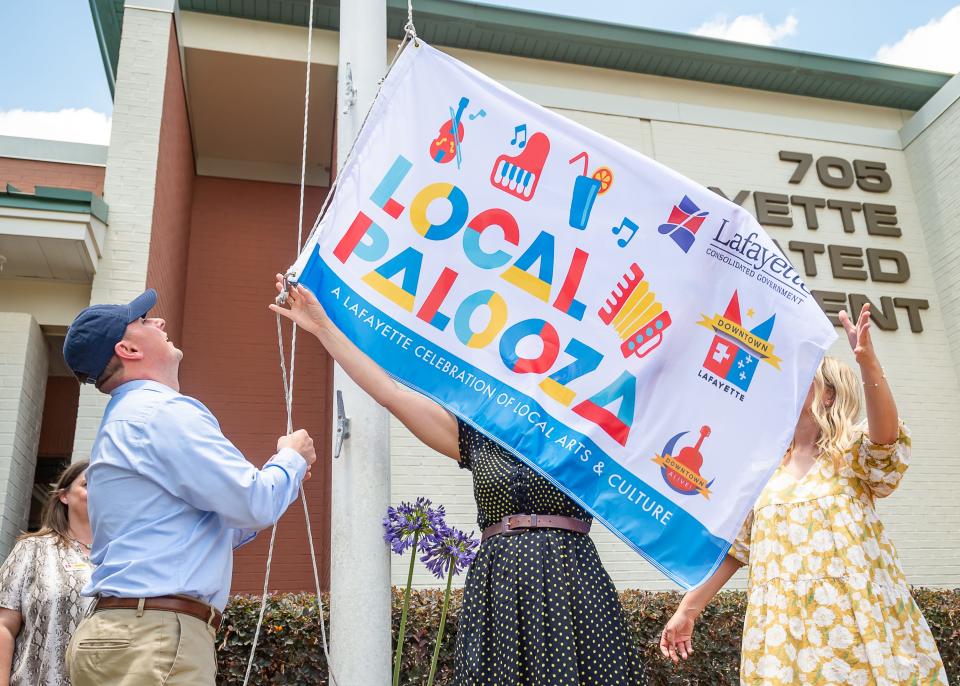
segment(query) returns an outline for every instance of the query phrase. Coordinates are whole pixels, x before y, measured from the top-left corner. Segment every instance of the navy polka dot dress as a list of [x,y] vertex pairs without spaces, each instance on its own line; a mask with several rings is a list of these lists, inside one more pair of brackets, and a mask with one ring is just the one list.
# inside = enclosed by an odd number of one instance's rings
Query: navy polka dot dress
[[[616,591],[589,536],[559,529],[533,529],[516,535],[492,537],[483,543],[467,575],[455,654],[454,686],[635,686],[646,682]],[[496,443],[459,419],[460,467],[472,470],[479,528],[484,528],[511,514],[552,514],[592,521],[585,511],[549,482]]]

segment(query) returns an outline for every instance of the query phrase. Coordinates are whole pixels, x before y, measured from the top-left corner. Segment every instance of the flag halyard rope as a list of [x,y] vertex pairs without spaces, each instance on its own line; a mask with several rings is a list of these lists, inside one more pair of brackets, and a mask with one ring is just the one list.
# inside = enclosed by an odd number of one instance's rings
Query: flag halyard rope
[[[297,255],[301,252],[303,244],[302,234],[305,199],[305,185],[312,50],[312,39],[314,12],[314,0],[310,0],[308,28],[306,77],[301,164],[298,224]],[[289,374],[287,370],[281,322],[281,316],[277,313],[276,318],[279,355],[287,421],[287,434],[293,431],[292,415],[297,327],[295,322],[292,328]],[[324,618],[318,568],[310,518],[304,489],[301,484],[300,495],[304,510],[322,640],[322,646],[328,669],[329,682],[331,686],[337,686],[330,658]],[[260,633],[264,619],[276,536],[277,524],[271,530],[260,609],[242,686],[248,686]],[[412,0],[408,0],[408,20],[404,27],[404,36],[385,74],[384,80],[408,43],[413,42],[415,46],[420,46],[412,16]],[[338,185],[339,174],[332,181],[317,218],[307,239],[311,240],[322,220]],[[288,273],[284,278],[282,290],[275,300],[279,304],[285,304],[291,283],[295,283],[296,275]],[[380,93],[379,86],[358,131],[363,129],[373,105]],[[352,157],[357,141],[356,137],[343,161],[345,168]]]

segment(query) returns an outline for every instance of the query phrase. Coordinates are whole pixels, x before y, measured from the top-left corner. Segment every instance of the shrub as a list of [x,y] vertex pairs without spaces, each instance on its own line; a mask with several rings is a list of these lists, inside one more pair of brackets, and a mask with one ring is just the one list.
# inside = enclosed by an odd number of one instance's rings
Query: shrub
[[[629,590],[620,593],[623,606],[654,686],[735,685],[739,683],[739,656],[745,598],[742,592],[729,591],[720,593],[698,622],[694,655],[678,668],[660,656],[658,645],[660,631],[680,600],[680,593]],[[318,684],[326,686],[326,669],[316,605],[312,594],[284,594],[270,596],[251,678],[253,684],[300,686]],[[401,679],[403,686],[422,686],[426,683],[444,595],[441,589],[414,590],[411,601]],[[241,686],[259,611],[259,596],[236,596],[231,599],[219,638],[219,683],[229,686]],[[951,682],[960,684],[960,589],[940,590],[917,588],[913,593],[932,629]],[[444,686],[452,682],[453,656],[463,592],[453,592],[436,682]],[[393,638],[399,629],[401,591],[393,589]]]

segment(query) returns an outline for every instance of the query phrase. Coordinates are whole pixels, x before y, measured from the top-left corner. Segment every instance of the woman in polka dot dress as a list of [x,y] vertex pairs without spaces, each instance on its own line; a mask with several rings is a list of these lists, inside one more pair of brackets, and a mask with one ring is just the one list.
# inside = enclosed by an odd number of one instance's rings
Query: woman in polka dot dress
[[724,563],[709,581],[686,595],[662,634],[661,650],[675,661],[690,654],[694,621],[713,596],[739,567],[748,563],[750,574],[741,659],[741,683],[752,686],[835,686],[947,685],[947,678],[931,632],[909,590],[893,544],[886,535],[874,507],[874,499],[891,495],[906,471],[910,453],[910,436],[899,422],[893,397],[874,352],[869,333],[869,305],[865,305],[855,326],[842,311],[840,316],[861,371],[866,401],[867,425],[854,425],[860,410],[860,384],[851,368],[832,358],[823,359],[796,426],[793,443],[780,467],[765,488]]
[[[454,685],[459,686],[635,686],[647,683],[616,592],[589,536],[571,529],[537,526],[486,537],[468,572],[456,646]],[[585,511],[511,453],[425,396],[404,390],[334,326],[313,294],[299,285],[288,294],[289,308],[270,306],[314,335],[351,378],[429,447],[459,462],[460,467],[472,470],[479,525],[484,530],[511,515],[536,515],[542,520],[571,524],[586,529],[591,520]],[[282,286],[282,277],[278,274],[278,291]]]

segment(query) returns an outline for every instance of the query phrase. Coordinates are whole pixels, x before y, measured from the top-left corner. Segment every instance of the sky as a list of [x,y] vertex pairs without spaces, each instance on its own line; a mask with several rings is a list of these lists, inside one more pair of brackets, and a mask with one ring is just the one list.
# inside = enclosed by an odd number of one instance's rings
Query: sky
[[[757,44],[895,64],[950,73],[960,72],[960,0],[806,0],[791,3],[777,0],[674,0],[668,3],[650,0],[603,0],[594,3],[581,0],[479,0],[470,4],[487,4]],[[87,0],[0,0],[0,109],[0,135],[16,136],[108,144],[112,105]],[[417,0],[413,0],[415,22]]]

